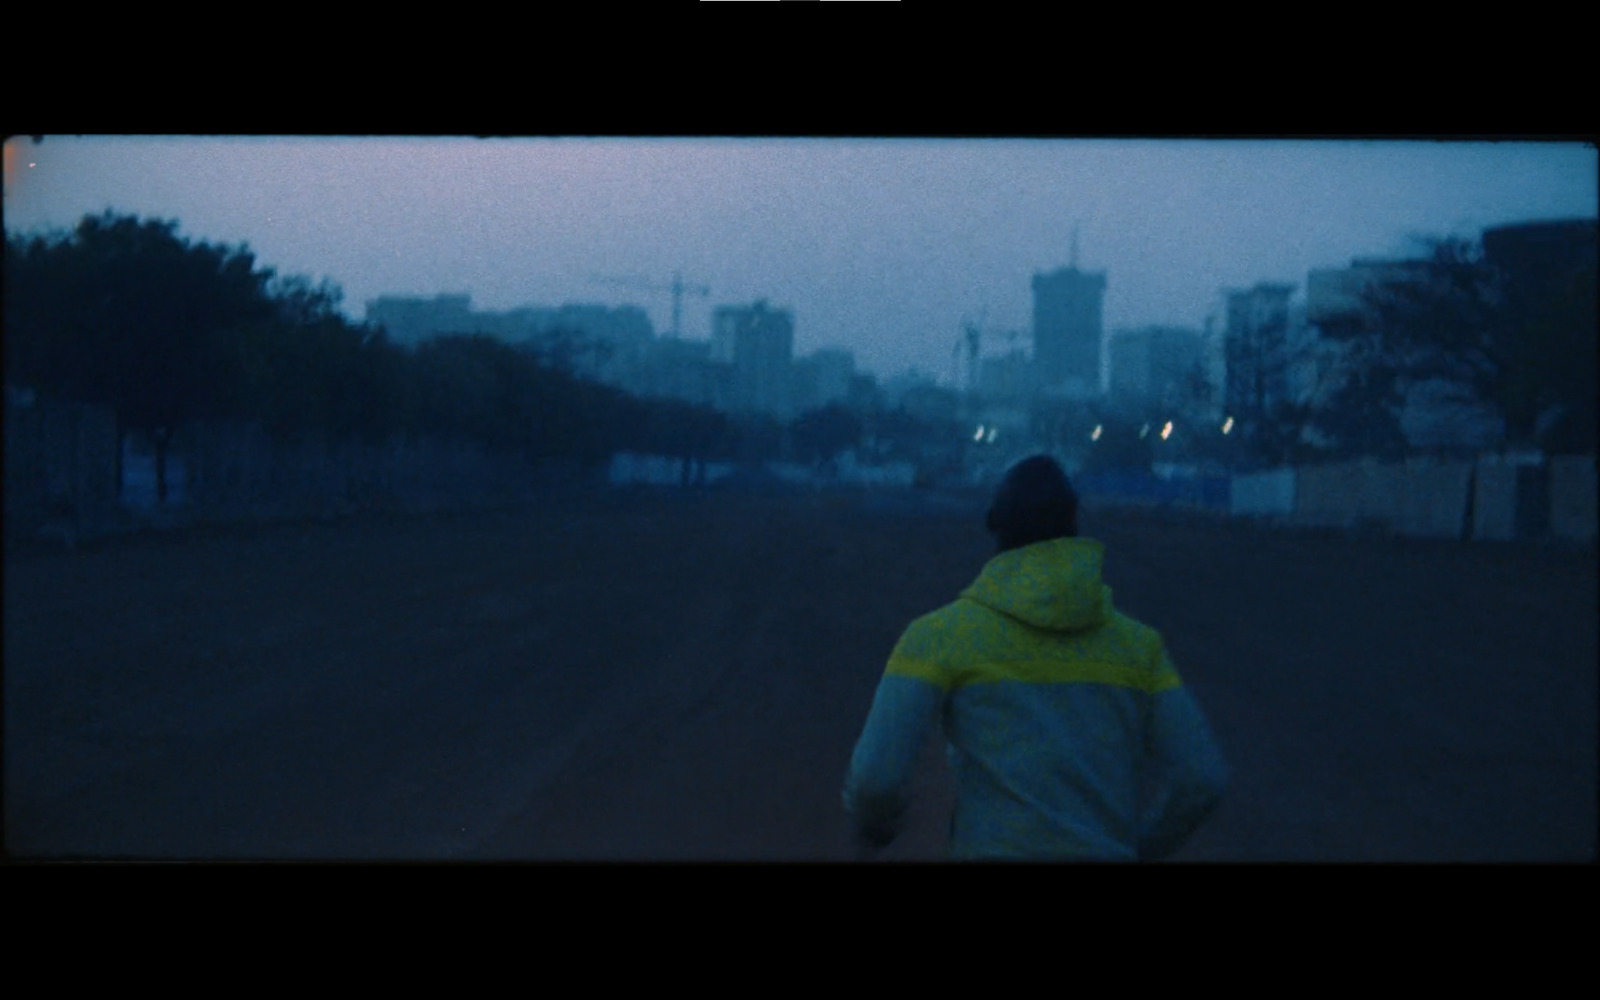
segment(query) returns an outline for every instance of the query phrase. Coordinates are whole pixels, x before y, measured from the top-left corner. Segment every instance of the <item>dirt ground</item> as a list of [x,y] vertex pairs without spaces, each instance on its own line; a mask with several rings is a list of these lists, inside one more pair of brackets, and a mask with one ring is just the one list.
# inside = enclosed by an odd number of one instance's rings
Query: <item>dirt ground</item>
[[[883,661],[906,622],[954,597],[990,555],[978,498],[569,491],[517,512],[380,518],[148,537],[58,553],[10,554],[5,563],[5,834],[12,858],[559,860],[849,860],[854,856],[837,794]],[[1177,861],[1582,861],[1594,857],[1596,820],[1596,566],[1592,550],[1287,534],[1209,519],[1090,507],[1082,529],[1108,543],[1107,576],[1121,609],[1159,628],[1217,730],[1234,773],[1228,800]],[[935,745],[930,744],[909,829],[883,860],[938,859],[953,793]]]

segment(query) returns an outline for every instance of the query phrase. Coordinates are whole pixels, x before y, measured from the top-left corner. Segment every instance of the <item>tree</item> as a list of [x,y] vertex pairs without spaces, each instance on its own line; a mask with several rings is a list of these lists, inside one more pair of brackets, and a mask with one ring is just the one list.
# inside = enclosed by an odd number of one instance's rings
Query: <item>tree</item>
[[[1491,406],[1504,421],[1506,436],[1513,443],[1594,448],[1595,426],[1595,271],[1593,246],[1588,247],[1586,260],[1542,259],[1525,268],[1508,252],[1498,263],[1486,255],[1483,241],[1455,237],[1425,240],[1426,256],[1372,284],[1362,298],[1364,317],[1335,331],[1360,347],[1379,384],[1393,377],[1400,391],[1425,380],[1440,380],[1456,388],[1460,397]],[[1589,223],[1587,240],[1593,244],[1593,225]]]
[[804,412],[796,419],[792,428],[792,436],[796,453],[803,459],[821,465],[834,463],[840,454],[858,444],[862,434],[862,422],[858,416],[842,406],[833,405]]
[[1404,457],[1409,447],[1400,420],[1405,401],[1403,372],[1385,357],[1380,338],[1373,335],[1358,337],[1351,333],[1342,343],[1343,353],[1335,382],[1319,405],[1310,408],[1307,416],[1309,425],[1331,442],[1330,453],[1343,458],[1371,456],[1390,461]]
[[273,280],[268,288],[276,310],[271,318],[245,326],[239,339],[243,375],[240,406],[241,414],[257,421],[278,441],[298,441],[315,432],[338,442],[357,438],[374,444],[388,439],[401,425],[403,400],[398,376],[399,352],[381,331],[349,322],[337,309],[343,293],[329,281],[315,287],[306,278],[295,276]]
[[7,240],[6,311],[8,378],[81,401],[108,405],[116,414],[119,447],[130,431],[147,434],[155,448],[158,499],[166,500],[166,457],[175,430],[192,420],[236,412],[240,402],[241,357],[238,338],[247,325],[270,320],[277,312],[267,288],[273,272],[257,268],[249,249],[192,242],[177,236],[177,222],[107,214],[85,217],[71,233]]

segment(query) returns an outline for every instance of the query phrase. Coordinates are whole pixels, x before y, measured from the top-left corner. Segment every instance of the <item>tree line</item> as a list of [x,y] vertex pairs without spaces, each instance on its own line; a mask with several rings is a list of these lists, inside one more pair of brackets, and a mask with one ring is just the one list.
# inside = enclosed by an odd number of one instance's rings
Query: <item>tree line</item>
[[738,418],[677,400],[641,399],[574,373],[569,338],[553,337],[542,347],[516,345],[473,331],[442,334],[413,347],[397,344],[379,327],[351,321],[340,312],[340,289],[262,267],[248,247],[191,240],[180,235],[177,222],[108,213],[84,217],[72,231],[6,236],[4,361],[8,383],[79,402],[105,405],[115,414],[119,458],[130,434],[146,440],[155,454],[158,498],[166,500],[168,457],[177,431],[197,421],[234,420],[258,423],[277,441],[379,444],[434,435],[525,457],[531,465],[561,461],[595,468],[621,449],[668,455],[692,462],[771,459],[786,451],[821,461],[854,444],[861,423],[841,408],[810,414],[788,427],[769,417]]

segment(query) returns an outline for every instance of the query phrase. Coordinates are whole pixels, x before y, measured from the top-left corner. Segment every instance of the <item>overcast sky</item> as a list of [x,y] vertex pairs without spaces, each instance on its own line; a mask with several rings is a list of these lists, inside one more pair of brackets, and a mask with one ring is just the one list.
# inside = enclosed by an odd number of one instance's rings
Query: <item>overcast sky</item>
[[1346,265],[1352,257],[1407,254],[1416,235],[1472,234],[1501,223],[1597,215],[1597,155],[1592,144],[1549,142],[1192,140],[210,138],[51,137],[8,141],[3,164],[6,231],[68,226],[102,209],[178,220],[185,237],[248,245],[266,267],[338,282],[353,319],[377,296],[469,292],[479,310],[583,302],[642,305],[660,333],[670,326],[671,294],[632,291],[596,279],[629,278],[666,287],[676,271],[713,294],[684,299],[684,333],[707,338],[712,306],[764,300],[795,313],[797,354],[833,344],[853,349],[861,366],[886,377],[912,366],[947,379],[962,320],[985,319],[985,355],[1004,349],[1003,330],[1030,330],[1032,274],[1068,265],[1076,224],[1080,267],[1107,272],[1105,318],[1108,329],[1148,324],[1200,326],[1221,289],[1275,280],[1304,287],[1308,269]]

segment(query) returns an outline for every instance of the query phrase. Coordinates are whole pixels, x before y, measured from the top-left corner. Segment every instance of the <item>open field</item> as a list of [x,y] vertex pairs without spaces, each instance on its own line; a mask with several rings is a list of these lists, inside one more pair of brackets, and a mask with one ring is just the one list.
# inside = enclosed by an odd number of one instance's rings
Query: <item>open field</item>
[[[533,510],[292,525],[124,541],[72,552],[13,555],[5,565],[5,833],[12,857],[432,859],[846,860],[852,855],[837,788],[883,661],[903,625],[965,587],[991,552],[977,505],[907,495],[764,497],[708,494],[564,492]],[[1289,534],[1130,510],[1088,509],[1083,531],[1107,541],[1107,576],[1122,609],[1160,628],[1215,726],[1234,770],[1231,796],[1178,858],[1190,861],[1579,861],[1593,858],[1596,826],[1596,567],[1593,551]],[[952,792],[931,745],[911,826],[885,859],[937,858]]]

